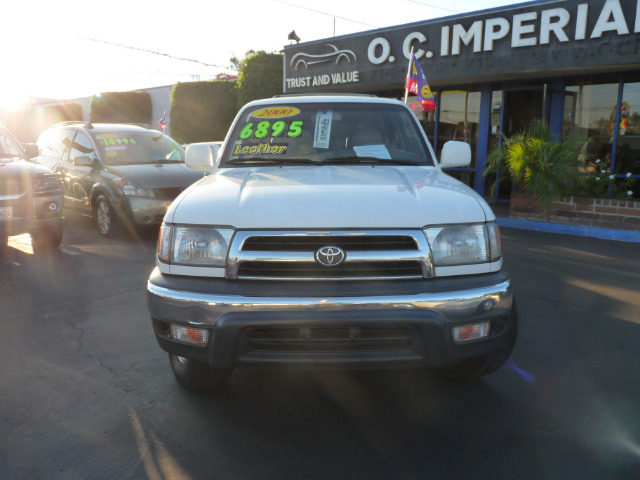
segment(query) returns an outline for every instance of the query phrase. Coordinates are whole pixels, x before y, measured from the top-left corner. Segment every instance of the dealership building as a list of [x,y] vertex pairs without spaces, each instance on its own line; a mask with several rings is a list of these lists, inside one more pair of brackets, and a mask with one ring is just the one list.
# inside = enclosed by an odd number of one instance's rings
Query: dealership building
[[629,173],[640,180],[640,0],[551,0],[523,3],[511,6],[379,29],[351,35],[289,45],[284,48],[284,93],[291,94],[339,92],[344,93],[366,93],[405,100],[404,85],[412,49],[436,98],[436,110],[425,112],[415,97],[409,97],[408,101],[438,153],[447,140],[464,140],[471,145],[473,157],[470,167],[449,172],[486,196],[506,201],[509,187],[490,194],[491,175],[483,176],[488,156],[498,145],[502,134],[509,136],[523,130],[537,120],[545,120],[558,139],[577,133],[586,140],[581,154],[587,165],[606,165],[621,178]]

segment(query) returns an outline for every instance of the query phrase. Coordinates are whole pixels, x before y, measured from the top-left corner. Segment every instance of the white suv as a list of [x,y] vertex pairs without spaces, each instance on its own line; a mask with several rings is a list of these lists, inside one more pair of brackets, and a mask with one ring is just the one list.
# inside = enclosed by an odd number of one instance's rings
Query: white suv
[[207,170],[210,174],[181,194],[169,208],[160,231],[156,267],[148,280],[148,304],[156,339],[169,354],[175,378],[188,390],[196,391],[223,385],[235,365],[256,364],[358,368],[368,366],[422,366],[450,378],[467,378],[492,373],[509,358],[517,337],[517,315],[509,277],[504,271],[499,230],[492,210],[476,192],[442,172],[441,168],[467,165],[471,158],[468,144],[449,141],[443,148],[440,165],[418,121],[409,108],[398,101],[366,96],[289,96],[251,102],[239,112],[223,144],[197,144],[187,147],[187,166]]

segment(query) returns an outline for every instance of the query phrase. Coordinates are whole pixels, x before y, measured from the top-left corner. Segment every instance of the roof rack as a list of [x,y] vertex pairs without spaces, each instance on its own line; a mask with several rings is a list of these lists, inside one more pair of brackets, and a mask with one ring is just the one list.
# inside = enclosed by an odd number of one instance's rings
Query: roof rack
[[74,125],[81,124],[85,125],[85,127],[89,129],[93,128],[93,127],[90,121],[65,121],[56,124],[53,126],[61,126]]

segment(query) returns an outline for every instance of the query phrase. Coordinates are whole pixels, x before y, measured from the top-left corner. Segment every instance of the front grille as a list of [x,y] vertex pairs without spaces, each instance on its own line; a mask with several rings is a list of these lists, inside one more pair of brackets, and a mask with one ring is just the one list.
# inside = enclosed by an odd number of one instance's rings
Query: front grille
[[288,328],[275,328],[253,329],[248,332],[248,346],[249,352],[292,353],[327,353],[380,351],[395,352],[413,352],[410,328],[404,327],[334,327]]
[[411,236],[389,235],[358,235],[354,236],[344,235],[331,236],[330,241],[326,237],[296,235],[292,236],[253,236],[244,241],[242,251],[281,251],[292,252],[309,251],[314,252],[323,246],[327,246],[329,241],[331,245],[339,247],[345,250],[370,251],[411,250],[416,250],[418,246],[415,239]]
[[36,196],[40,196],[54,192],[61,192],[61,188],[59,179],[57,175],[51,174],[44,174],[36,177],[34,181],[34,192]]
[[159,188],[153,189],[154,194],[155,198],[162,200],[174,200],[184,189],[180,187],[172,187],[170,188]]
[[[425,236],[421,230],[341,230],[337,231],[239,231],[235,236],[230,249],[226,277],[233,279],[304,280],[395,279],[416,279],[433,277],[434,271]],[[320,263],[322,256],[318,256],[322,247],[337,247],[343,250],[343,262],[337,265],[324,265]]]
[[241,264],[237,273],[241,277],[302,278],[331,278],[396,277],[422,277],[422,270],[419,262],[415,261],[369,262],[356,262],[346,263],[333,267],[326,267],[316,263],[307,262],[303,263],[285,262],[271,262],[249,261]]

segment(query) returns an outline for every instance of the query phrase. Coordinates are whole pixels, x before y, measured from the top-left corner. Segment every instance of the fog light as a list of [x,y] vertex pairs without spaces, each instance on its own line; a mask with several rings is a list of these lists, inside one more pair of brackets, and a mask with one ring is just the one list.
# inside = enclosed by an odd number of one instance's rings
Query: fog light
[[456,343],[462,343],[483,338],[489,336],[490,322],[486,321],[481,323],[469,325],[458,326],[453,328],[453,338]]
[[184,326],[175,324],[171,324],[171,338],[175,340],[187,343],[199,345],[207,345],[209,330]]
[[57,203],[58,202],[52,201],[44,205],[44,210],[45,210],[52,213],[56,212],[60,209]]

